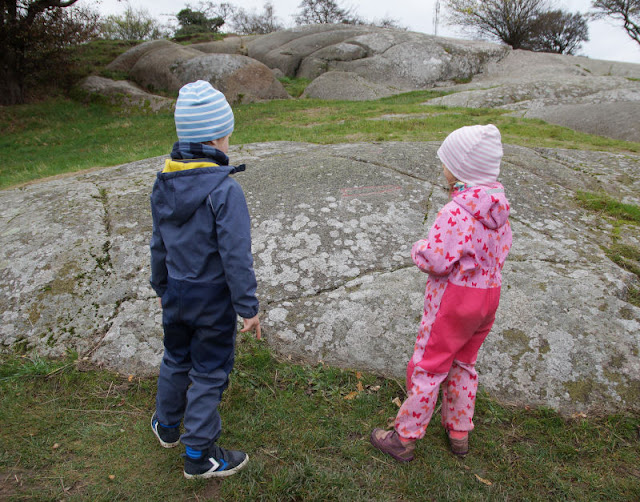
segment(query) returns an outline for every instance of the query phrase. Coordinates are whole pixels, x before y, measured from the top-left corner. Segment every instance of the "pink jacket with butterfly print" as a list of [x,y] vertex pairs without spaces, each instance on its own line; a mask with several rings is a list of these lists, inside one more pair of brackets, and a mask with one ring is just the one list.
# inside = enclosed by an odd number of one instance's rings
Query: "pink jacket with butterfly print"
[[412,259],[422,271],[436,277],[448,276],[448,282],[461,286],[476,288],[493,288],[502,286],[501,271],[512,244],[512,234],[508,219],[510,207],[502,186],[499,182],[488,186],[473,186],[454,193],[451,201],[440,210],[427,238],[414,243],[412,250]]

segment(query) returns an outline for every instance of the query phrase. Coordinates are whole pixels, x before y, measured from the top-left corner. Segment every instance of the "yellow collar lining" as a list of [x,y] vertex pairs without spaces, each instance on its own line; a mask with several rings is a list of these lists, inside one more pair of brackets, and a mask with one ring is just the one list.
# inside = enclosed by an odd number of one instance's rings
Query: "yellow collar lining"
[[165,166],[161,173],[166,173],[177,172],[200,168],[212,167],[216,167],[219,165],[210,161],[194,162],[185,162],[175,161],[171,159],[165,159]]

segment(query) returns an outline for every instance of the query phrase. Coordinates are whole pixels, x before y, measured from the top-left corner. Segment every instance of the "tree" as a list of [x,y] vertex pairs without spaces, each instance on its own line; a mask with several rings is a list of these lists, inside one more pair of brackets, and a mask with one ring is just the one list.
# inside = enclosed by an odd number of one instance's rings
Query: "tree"
[[387,16],[380,19],[375,19],[369,23],[371,26],[375,26],[377,27],[394,29],[406,31],[408,28],[400,24],[400,22],[396,19]]
[[295,18],[296,24],[330,24],[334,23],[351,24],[357,24],[362,22],[353,12],[351,8],[341,8],[335,0],[302,0],[298,7],[300,10]]
[[450,23],[459,25],[483,35],[500,40],[509,45],[514,49],[520,48],[529,40],[536,18],[546,10],[546,0],[446,0],[445,5],[449,11]]
[[629,36],[638,43],[640,44],[640,0],[597,0],[592,2],[592,7],[595,9],[596,17],[611,17],[622,20],[624,28]]
[[232,23],[236,32],[240,34],[265,34],[280,30],[284,27],[275,15],[274,7],[272,3],[266,2],[263,7],[263,12],[259,14],[255,12],[248,12],[240,7],[232,16]]
[[532,26],[530,40],[523,44],[524,48],[535,51],[550,52],[565,54],[574,54],[580,49],[582,41],[589,41],[587,21],[584,16],[578,13],[573,14],[559,10],[540,13],[536,18]]
[[219,29],[225,22],[224,18],[216,17],[208,18],[205,12],[194,10],[190,8],[185,8],[178,12],[176,16],[180,26],[176,32],[176,36],[192,35],[196,33],[210,32],[217,33]]
[[65,48],[84,42],[96,36],[98,31],[98,15],[86,9],[68,9],[78,0],[0,0],[0,105],[7,105],[23,103],[25,98],[25,84],[36,82],[48,71],[55,70],[62,75],[65,67]]
[[119,16],[113,15],[108,16],[103,22],[101,26],[101,35],[105,38],[115,40],[145,40],[162,38],[165,34],[159,24],[146,10],[142,9],[134,10],[130,3],[127,7],[123,15]]

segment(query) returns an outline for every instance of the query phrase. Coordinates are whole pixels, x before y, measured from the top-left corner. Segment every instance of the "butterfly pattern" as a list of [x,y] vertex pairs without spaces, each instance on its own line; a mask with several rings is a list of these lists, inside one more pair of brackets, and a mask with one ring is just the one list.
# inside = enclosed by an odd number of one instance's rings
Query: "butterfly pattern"
[[[478,379],[475,367],[477,348],[473,354],[465,354],[467,363],[454,358],[449,368],[442,371],[429,371],[430,367],[440,369],[442,357],[433,347],[441,348],[447,344],[428,344],[438,313],[467,309],[478,309],[483,306],[487,290],[497,291],[498,299],[502,280],[501,272],[512,243],[512,233],[508,219],[510,207],[501,184],[496,183],[488,186],[466,186],[452,194],[452,200],[441,209],[426,239],[420,240],[413,245],[411,255],[417,267],[428,275],[425,293],[423,314],[412,356],[407,369],[408,396],[400,409],[395,422],[397,432],[405,438],[418,439],[423,436],[436,406],[439,389],[442,388],[442,421],[446,429],[461,431],[472,430]],[[457,296],[444,296],[450,285],[465,288],[465,298],[477,299],[477,301],[465,301],[463,305],[445,305]],[[487,331],[493,322],[492,318]]]

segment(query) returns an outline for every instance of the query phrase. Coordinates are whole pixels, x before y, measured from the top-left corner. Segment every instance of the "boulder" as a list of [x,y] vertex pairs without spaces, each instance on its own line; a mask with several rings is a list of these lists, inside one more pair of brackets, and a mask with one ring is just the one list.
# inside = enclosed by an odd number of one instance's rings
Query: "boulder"
[[178,63],[172,69],[172,75],[179,84],[178,88],[187,83],[200,79],[209,81],[214,87],[222,92],[230,103],[249,102],[274,99],[288,99],[290,96],[268,67],[261,63],[248,57],[234,54],[218,54],[204,55]]
[[559,125],[583,132],[627,141],[640,142],[640,99],[632,102],[616,101],[608,103],[569,104],[565,105],[547,106],[531,109],[519,115],[528,118],[538,118],[550,123]]
[[401,90],[383,85],[374,83],[367,80],[355,73],[334,71],[330,71],[321,75],[308,85],[303,93],[303,97],[323,99],[358,101],[374,100],[403,92]]
[[[290,143],[249,144],[230,149],[231,162],[248,164],[247,170],[234,176],[244,189],[252,217],[253,246],[264,338],[275,350],[286,356],[375,372],[402,379],[414,342],[422,311],[425,276],[411,263],[410,246],[425,235],[438,210],[448,199],[436,153],[439,143],[392,143],[319,145]],[[640,310],[629,297],[629,287],[639,287],[637,277],[610,261],[603,249],[617,243],[640,249],[638,227],[578,207],[573,197],[578,190],[606,193],[629,204],[640,205],[640,155],[506,146],[501,176],[512,204],[513,248],[505,267],[501,302],[495,326],[481,350],[478,362],[481,386],[498,400],[521,405],[547,405],[568,414],[640,409]],[[156,375],[162,352],[161,312],[149,283],[150,190],[165,157],[161,157],[0,191],[0,348],[58,357],[75,350],[81,358],[125,374]]]
[[240,43],[240,37],[231,37],[221,42],[202,44],[187,47],[167,41],[157,41],[162,43],[145,43],[126,52],[112,63],[114,68],[127,68],[130,76],[136,83],[148,90],[158,90],[175,93],[185,84],[197,80],[208,80],[215,87],[225,94],[230,103],[245,102],[272,99],[288,99],[289,95],[270,69],[263,64],[245,56],[212,51],[211,47],[222,42],[228,48]]
[[313,25],[286,30],[265,35],[248,44],[249,56],[262,62],[272,68],[279,68],[288,77],[305,76],[298,74],[298,69],[306,58],[317,51],[333,44],[340,43],[347,39],[365,31],[362,27],[343,25]]
[[473,78],[471,83],[450,87],[452,94],[430,100],[424,104],[477,108],[486,107],[515,110],[514,115],[540,119],[580,131],[630,141],[640,141],[638,129],[637,111],[640,105],[640,65],[593,60],[572,56],[531,52],[519,50],[510,52],[503,60],[489,64],[485,71]]
[[230,35],[221,40],[217,41],[193,44],[191,47],[204,53],[209,54],[219,53],[230,54],[248,55],[247,43],[259,37],[259,35],[250,35],[240,36]]
[[422,89],[432,87],[438,82],[467,78],[483,70],[490,62],[501,59],[510,49],[505,46],[484,42],[451,39],[400,30],[378,28],[370,26],[316,25],[301,27],[261,36],[248,43],[249,56],[259,60],[271,68],[278,68],[287,76],[314,79],[327,71],[338,71],[356,73],[368,81],[405,90]]
[[163,48],[175,47],[177,44],[174,43],[167,40],[155,40],[151,41],[145,42],[130,49],[119,56],[106,67],[108,70],[117,71],[129,72],[138,60],[148,52],[154,51]]
[[105,97],[113,104],[122,105],[128,107],[135,107],[148,108],[152,111],[167,110],[173,110],[175,104],[174,100],[151,94],[146,92],[136,85],[128,81],[118,81],[97,76],[89,76],[78,85],[79,89],[91,95],[97,95]]
[[189,47],[185,47],[178,44],[173,44],[170,46],[160,46],[156,49],[146,51],[135,63],[129,71],[130,78],[140,85],[144,88],[150,90],[159,90],[167,92],[177,92],[183,84],[174,74],[174,70],[178,64],[202,56],[201,52]]

